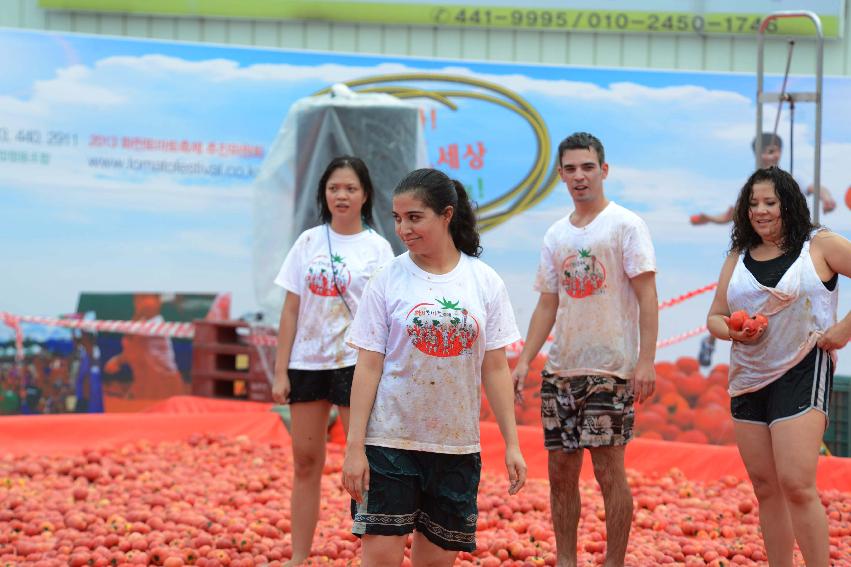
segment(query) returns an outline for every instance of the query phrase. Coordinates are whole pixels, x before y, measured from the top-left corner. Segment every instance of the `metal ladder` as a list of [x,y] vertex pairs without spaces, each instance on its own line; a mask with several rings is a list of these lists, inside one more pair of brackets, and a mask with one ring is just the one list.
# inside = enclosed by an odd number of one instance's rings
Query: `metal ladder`
[[[795,102],[812,102],[816,104],[815,126],[814,171],[813,189],[814,201],[812,214],[814,223],[819,223],[821,183],[820,177],[821,157],[823,87],[823,61],[824,39],[821,21],[818,15],[810,11],[777,11],[764,18],[758,31],[757,92],[756,136],[755,153],[756,167],[761,168],[763,120],[763,104],[778,102],[778,112],[773,132],[776,136],[779,118],[783,103],[788,102],[793,109]],[[790,39],[790,47],[786,67],[786,74],[781,92],[764,93],[764,42],[766,29],[772,21],[786,18],[808,18],[814,25],[817,38],[816,61],[816,81],[815,92],[786,92],[785,88],[789,73],[794,41]],[[790,136],[789,144],[793,143]]]

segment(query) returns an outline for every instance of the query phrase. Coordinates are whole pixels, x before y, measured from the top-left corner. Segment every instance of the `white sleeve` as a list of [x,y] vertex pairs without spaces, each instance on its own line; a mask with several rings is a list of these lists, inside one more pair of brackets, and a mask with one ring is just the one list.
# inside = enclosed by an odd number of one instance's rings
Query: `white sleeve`
[[632,278],[642,273],[656,271],[655,253],[649,230],[645,222],[637,217],[634,222],[630,222],[624,225],[623,244],[623,264],[624,270],[628,277]]
[[495,291],[491,295],[487,308],[486,321],[486,337],[485,350],[492,350],[504,347],[516,341],[521,338],[517,325],[506,287],[503,280],[495,273],[490,287]]
[[289,251],[274,281],[275,284],[294,294],[301,296],[304,289],[304,269],[302,257],[302,253],[304,238],[301,234]]
[[543,293],[558,293],[559,289],[559,274],[554,262],[554,255],[551,246],[551,233],[549,230],[544,238],[544,242],[541,249],[539,263],[533,287],[535,291]]
[[381,246],[379,254],[379,260],[378,265],[381,266],[392,260],[395,256],[393,252],[392,248],[390,244],[386,239],[382,238],[381,241]]
[[389,335],[389,324],[387,318],[387,312],[382,279],[374,276],[367,283],[356,313],[346,335],[346,344],[352,348],[363,349],[385,354]]

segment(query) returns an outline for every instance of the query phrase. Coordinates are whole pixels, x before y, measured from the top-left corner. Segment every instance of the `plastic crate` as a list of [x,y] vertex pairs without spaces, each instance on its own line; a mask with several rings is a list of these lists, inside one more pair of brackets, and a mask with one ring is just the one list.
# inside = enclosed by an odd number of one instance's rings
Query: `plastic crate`
[[851,376],[834,376],[833,387],[830,403],[830,421],[829,426],[824,436],[824,442],[833,456],[851,457]]

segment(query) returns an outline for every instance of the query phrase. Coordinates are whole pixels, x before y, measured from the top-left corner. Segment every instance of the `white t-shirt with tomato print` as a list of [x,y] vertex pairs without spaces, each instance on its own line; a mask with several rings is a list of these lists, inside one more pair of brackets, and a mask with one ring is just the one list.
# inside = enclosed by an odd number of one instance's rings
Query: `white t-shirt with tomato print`
[[352,318],[338,293],[337,287],[354,315],[357,311],[366,282],[379,267],[394,257],[389,243],[370,228],[354,235],[343,235],[336,233],[324,224],[304,231],[292,246],[275,280],[276,284],[300,297],[297,329],[288,367],[303,370],[326,370],[355,365],[358,352],[345,344],[345,335]]
[[385,354],[384,365],[364,442],[369,445],[452,454],[474,453],[479,451],[479,420],[481,397],[481,370],[485,352],[507,346],[520,337],[505,285],[497,273],[479,259],[462,254],[456,267],[448,274],[436,275],[420,269],[405,252],[383,267],[369,283],[347,338],[351,346]]
[[656,272],[655,253],[647,225],[639,216],[611,201],[590,224],[582,228],[574,226],[567,215],[550,227],[545,235],[534,287],[539,292],[558,293],[559,301],[553,333],[554,340],[549,352],[545,370],[557,376],[608,375],[623,379],[631,378],[637,362],[639,345],[638,302],[629,280],[643,272]]

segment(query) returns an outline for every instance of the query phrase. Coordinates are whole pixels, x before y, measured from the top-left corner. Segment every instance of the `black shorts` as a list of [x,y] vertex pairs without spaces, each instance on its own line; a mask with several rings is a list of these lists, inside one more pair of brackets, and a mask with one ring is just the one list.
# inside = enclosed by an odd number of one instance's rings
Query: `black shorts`
[[731,411],[733,419],[739,422],[771,425],[779,421],[797,417],[814,408],[828,416],[834,369],[832,360],[827,352],[819,348],[814,348],[803,360],[775,381],[756,391],[731,398]]
[[543,371],[540,398],[546,450],[558,450],[573,452],[586,448],[623,446],[633,438],[634,413],[634,399],[629,382],[623,379],[602,375],[559,377]]
[[354,366],[328,370],[313,370],[287,369],[290,382],[290,403],[308,402],[322,400],[326,400],[335,405],[346,407],[350,405],[351,390],[354,371]]
[[462,454],[447,454],[389,448],[368,445],[365,450],[370,469],[369,489],[364,495],[363,502],[359,504],[353,500],[351,507],[353,522],[352,533],[356,535],[404,535],[417,530],[431,542],[445,550],[473,552],[476,548],[475,537],[478,512],[477,496],[481,467],[480,453]]

